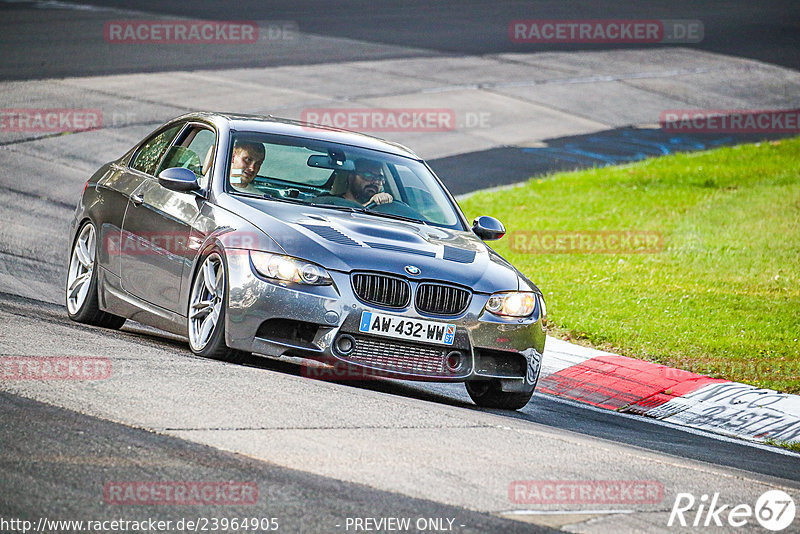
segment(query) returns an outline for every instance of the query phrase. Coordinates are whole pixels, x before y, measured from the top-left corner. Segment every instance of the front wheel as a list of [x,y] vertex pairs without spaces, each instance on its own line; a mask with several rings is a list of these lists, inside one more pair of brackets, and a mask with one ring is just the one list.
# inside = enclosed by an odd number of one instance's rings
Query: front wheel
[[87,222],[81,228],[73,245],[67,276],[65,291],[65,302],[70,319],[77,322],[114,329],[118,329],[124,324],[126,319],[101,310],[98,304],[98,277],[96,261],[97,240],[95,227],[91,222]]
[[480,407],[513,410],[517,410],[525,407],[532,397],[534,391],[532,388],[530,392],[502,392],[500,379],[491,379],[491,380],[469,381],[465,383],[466,389],[472,400]]
[[225,265],[219,253],[215,251],[207,255],[201,262],[200,267],[195,274],[190,295],[188,314],[188,333],[190,348],[196,355],[237,363],[244,359],[246,353],[229,348],[225,343],[224,325],[227,282]]

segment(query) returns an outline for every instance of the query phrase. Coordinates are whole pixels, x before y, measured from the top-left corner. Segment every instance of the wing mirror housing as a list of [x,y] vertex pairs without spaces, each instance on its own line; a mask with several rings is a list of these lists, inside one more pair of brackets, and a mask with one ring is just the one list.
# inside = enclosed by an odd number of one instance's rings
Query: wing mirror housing
[[159,184],[168,189],[173,191],[184,192],[198,191],[200,188],[195,173],[186,168],[178,167],[166,169],[159,174],[158,179]]
[[472,231],[483,240],[497,240],[503,237],[506,232],[504,225],[496,218],[489,216],[478,216],[473,222]]

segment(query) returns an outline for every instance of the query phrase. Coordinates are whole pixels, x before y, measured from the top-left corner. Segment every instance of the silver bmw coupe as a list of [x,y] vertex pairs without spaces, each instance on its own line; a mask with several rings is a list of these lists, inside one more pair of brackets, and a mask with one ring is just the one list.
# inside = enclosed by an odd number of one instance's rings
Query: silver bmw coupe
[[87,182],[71,225],[65,304],[71,320],[116,329],[129,319],[187,337],[191,350],[199,355],[235,362],[250,354],[315,360],[325,367],[344,366],[366,376],[463,383],[478,406],[518,410],[528,403],[536,387],[545,340],[546,307],[540,289],[484,242],[501,238],[506,231],[498,220],[484,215],[469,225],[456,202],[425,162],[405,147],[362,134],[284,119],[194,112],[167,122],[120,158],[102,166]]

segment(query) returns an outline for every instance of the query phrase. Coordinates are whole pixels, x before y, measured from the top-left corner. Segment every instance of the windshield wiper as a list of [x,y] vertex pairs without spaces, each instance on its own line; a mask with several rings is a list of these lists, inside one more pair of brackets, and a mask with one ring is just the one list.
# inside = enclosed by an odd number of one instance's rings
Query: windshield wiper
[[354,213],[358,213],[371,215],[398,220],[423,224],[428,226],[428,222],[423,220],[396,214],[376,211],[362,207],[335,205],[337,204],[313,203],[307,203],[306,205]]
[[247,192],[240,191],[236,191],[235,194],[252,198],[285,202],[307,205],[311,205],[310,204],[301,200],[289,197],[278,197],[265,194],[259,194]]
[[381,217],[393,219],[400,220],[428,225],[426,221],[402,215],[379,211],[375,211],[371,209],[365,208],[352,208],[353,211],[359,213],[364,213]]
[[401,215],[384,212],[375,211],[370,209],[351,206],[345,206],[321,203],[307,202],[292,198],[277,197],[266,195],[261,195],[245,192],[236,192],[236,194],[253,198],[286,202],[308,206],[318,207],[354,213],[360,213],[398,220],[428,225],[427,221]]
[[310,204],[299,199],[294,198],[290,197],[277,197],[264,194],[262,198],[269,200],[273,200],[277,201],[293,203],[296,204],[308,205]]
[[330,204],[310,202],[306,204],[314,207],[327,208],[341,211],[354,212],[358,211],[358,208],[349,206],[345,206]]

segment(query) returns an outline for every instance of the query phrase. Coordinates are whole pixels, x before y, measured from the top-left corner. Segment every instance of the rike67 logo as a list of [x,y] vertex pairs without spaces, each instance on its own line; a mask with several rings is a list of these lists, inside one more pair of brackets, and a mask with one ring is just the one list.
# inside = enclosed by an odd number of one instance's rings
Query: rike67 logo
[[715,493],[711,496],[704,494],[698,499],[690,493],[679,493],[676,497],[667,524],[669,526],[679,525],[683,527],[721,527],[725,526],[736,527],[741,527],[749,524],[753,518],[765,529],[776,532],[784,530],[792,524],[795,518],[796,509],[794,501],[789,494],[781,490],[769,490],[760,496],[757,500],[754,507],[744,503],[735,505],[729,503],[721,504],[719,493]]

